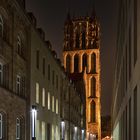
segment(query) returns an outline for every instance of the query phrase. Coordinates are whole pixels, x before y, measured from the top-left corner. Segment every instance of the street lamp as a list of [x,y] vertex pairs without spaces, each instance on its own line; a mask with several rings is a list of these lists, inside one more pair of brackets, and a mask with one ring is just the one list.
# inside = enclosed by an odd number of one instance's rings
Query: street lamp
[[74,128],[74,140],[77,140],[77,130],[78,132],[76,125]]
[[35,105],[32,105],[32,112],[31,110],[32,114],[32,140],[36,140],[35,134],[36,120],[37,110]]
[[61,125],[62,135],[62,140],[66,139],[65,138],[65,122],[63,121],[61,121]]
[[81,130],[82,134],[82,140],[84,140],[84,129]]

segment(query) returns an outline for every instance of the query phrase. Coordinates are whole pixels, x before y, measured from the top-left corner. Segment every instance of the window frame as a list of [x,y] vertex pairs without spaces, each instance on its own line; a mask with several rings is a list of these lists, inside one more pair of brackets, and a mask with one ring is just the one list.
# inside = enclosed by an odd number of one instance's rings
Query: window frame
[[0,139],[2,139],[3,135],[3,116],[1,112],[0,114]]
[[22,76],[18,75],[16,77],[16,93],[19,94],[21,93],[21,77]]
[[2,16],[0,14],[0,24],[2,31],[1,33],[0,33],[3,38],[3,28],[4,24]]
[[3,65],[4,64],[0,63],[0,69],[1,67],[0,72],[0,76],[1,74],[0,81],[0,86],[3,82]]
[[[21,122],[20,118],[17,118],[16,121],[16,140],[20,140],[21,136],[21,132],[20,134],[21,130]],[[19,121],[19,122],[18,123],[18,121]]]

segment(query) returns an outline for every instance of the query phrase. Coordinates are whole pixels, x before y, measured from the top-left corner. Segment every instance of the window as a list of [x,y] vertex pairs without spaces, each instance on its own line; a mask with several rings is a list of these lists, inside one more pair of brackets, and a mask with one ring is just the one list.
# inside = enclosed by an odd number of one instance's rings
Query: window
[[90,122],[93,122],[93,124],[96,120],[96,115],[95,117],[96,113],[95,108],[96,106],[94,101],[92,101],[90,105]]
[[20,36],[18,34],[17,39],[17,53],[20,55],[22,55],[22,45]]
[[39,50],[37,50],[36,53],[36,66],[38,70],[39,68]]
[[79,39],[79,34],[77,32],[76,37],[76,48],[79,49],[79,44],[80,46]]
[[50,93],[48,91],[48,110],[50,110]]
[[55,109],[54,108],[54,96],[52,96],[52,111],[53,113]]
[[55,71],[53,69],[52,74],[52,85],[54,85],[55,77]]
[[3,82],[3,66],[0,62],[0,86]]
[[42,92],[42,106],[45,107],[45,89],[43,87]]
[[16,84],[16,93],[19,94],[20,94],[21,84],[21,76],[17,75]]
[[3,117],[1,113],[0,114],[0,139],[2,139],[3,135],[2,136],[3,132]]
[[82,35],[82,49],[86,49],[86,41],[85,32],[83,32]]
[[45,137],[45,132],[46,134],[45,130],[46,132],[45,127],[45,122],[42,121],[42,140],[43,140],[47,139]]
[[56,89],[58,89],[58,75],[56,75]]
[[20,119],[18,117],[16,120],[16,140],[19,140],[20,138],[20,130],[21,132],[20,127],[21,127],[20,124]]
[[91,56],[91,72],[94,73],[96,72],[96,56],[94,52]]
[[50,80],[50,64],[48,64],[48,80]]
[[43,58],[43,75],[45,75],[45,69],[46,71],[45,66],[45,58]]
[[40,121],[38,120],[36,120],[36,140],[39,140],[40,138]]
[[131,47],[131,25],[129,28],[129,81],[131,77],[131,50],[132,52]]
[[87,64],[87,54],[84,54],[82,58],[83,58],[82,61],[83,72],[85,69],[85,67],[89,66]]
[[94,98],[96,95],[96,81],[95,77],[92,77],[90,85],[91,91],[91,95],[90,96]]
[[70,55],[67,55],[66,58],[66,70],[69,74],[70,72],[70,63],[71,59]]
[[74,57],[74,72],[77,72],[78,74],[79,70],[79,57],[77,53]]
[[3,36],[3,20],[1,14],[0,17],[0,36]]
[[136,64],[137,58],[137,0],[134,0],[134,66]]
[[58,99],[56,99],[56,114],[58,114]]
[[36,103],[39,103],[39,83],[36,83]]
[[138,128],[136,127],[138,127],[137,122],[137,113],[138,109],[137,104],[138,100],[137,102],[137,85],[134,90],[134,96],[133,100],[134,98],[133,104],[134,102],[134,106],[132,107],[134,107],[133,112],[134,110],[133,114],[134,112],[134,120],[133,118],[134,122],[133,124],[134,124],[133,130],[134,128],[133,132],[134,130],[134,140],[137,140],[137,132]]

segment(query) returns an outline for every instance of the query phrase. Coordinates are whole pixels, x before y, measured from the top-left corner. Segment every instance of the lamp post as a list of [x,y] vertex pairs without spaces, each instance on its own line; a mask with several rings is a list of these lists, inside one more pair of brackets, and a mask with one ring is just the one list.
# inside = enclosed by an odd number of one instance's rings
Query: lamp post
[[82,140],[84,140],[84,129],[81,130],[82,136]]
[[62,135],[62,140],[65,140],[65,122],[63,121],[61,121],[61,125]]
[[35,134],[36,120],[37,110],[35,105],[32,105],[32,112],[31,110],[32,114],[32,140],[36,140]]

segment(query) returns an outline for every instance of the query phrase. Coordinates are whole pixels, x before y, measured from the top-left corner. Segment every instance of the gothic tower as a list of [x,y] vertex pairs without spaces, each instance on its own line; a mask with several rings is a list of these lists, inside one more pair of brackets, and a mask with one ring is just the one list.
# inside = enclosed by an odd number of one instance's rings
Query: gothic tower
[[[101,124],[100,109],[101,111],[100,102],[100,50],[100,27],[95,14],[94,12],[91,16],[76,18],[71,18],[69,14],[68,15],[65,23],[64,30],[64,40],[63,57],[64,67],[66,72],[70,74],[83,74],[83,80],[85,84],[86,108],[86,128],[87,132],[86,134],[87,140],[101,139]],[[77,88],[80,88],[80,84],[79,87]]]

